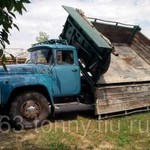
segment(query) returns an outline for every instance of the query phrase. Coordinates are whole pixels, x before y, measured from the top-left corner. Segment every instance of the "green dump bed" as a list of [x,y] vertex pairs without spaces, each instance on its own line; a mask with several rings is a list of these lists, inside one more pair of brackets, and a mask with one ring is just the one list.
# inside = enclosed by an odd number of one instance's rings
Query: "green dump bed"
[[65,10],[69,13],[69,15],[64,26],[63,32],[61,33],[60,37],[63,39],[67,39],[69,45],[74,45],[76,48],[78,52],[79,61],[82,72],[85,77],[90,84],[93,85],[99,79],[100,75],[104,74],[107,70],[109,66],[110,62],[110,55],[112,51],[112,48],[106,41],[103,37],[97,30],[93,28],[86,18],[84,18],[84,16],[81,11],[67,6],[63,6]]

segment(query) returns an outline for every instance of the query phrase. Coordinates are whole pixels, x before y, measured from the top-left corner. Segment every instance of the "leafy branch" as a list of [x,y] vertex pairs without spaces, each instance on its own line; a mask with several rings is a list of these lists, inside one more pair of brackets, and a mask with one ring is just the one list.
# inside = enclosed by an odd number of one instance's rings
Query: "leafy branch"
[[19,30],[19,27],[12,21],[17,18],[16,17],[15,12],[18,12],[21,16],[23,13],[23,11],[27,11],[24,5],[25,4],[30,3],[30,1],[28,0],[0,0],[0,55],[2,62],[2,64],[5,70],[7,71],[7,69],[4,62],[6,61],[6,57],[4,53],[3,54],[3,49],[5,49],[6,43],[9,44],[10,44],[8,37],[8,36],[10,33],[10,29],[17,28],[15,29]]

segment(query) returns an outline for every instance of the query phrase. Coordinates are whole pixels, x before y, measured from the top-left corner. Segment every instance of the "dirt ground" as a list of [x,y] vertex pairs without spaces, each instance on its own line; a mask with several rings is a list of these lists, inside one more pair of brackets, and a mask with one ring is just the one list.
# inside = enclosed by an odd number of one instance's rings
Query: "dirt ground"
[[149,150],[150,144],[150,120],[149,116],[150,112],[136,114],[123,117],[119,117],[105,120],[98,121],[98,117],[95,116],[94,107],[90,106],[78,105],[70,106],[58,108],[56,109],[56,113],[54,118],[48,118],[46,125],[35,129],[18,130],[14,128],[10,121],[8,116],[0,115],[0,150],[25,150],[30,149],[35,150],[39,149],[52,150],[127,150],[125,149],[132,150]]

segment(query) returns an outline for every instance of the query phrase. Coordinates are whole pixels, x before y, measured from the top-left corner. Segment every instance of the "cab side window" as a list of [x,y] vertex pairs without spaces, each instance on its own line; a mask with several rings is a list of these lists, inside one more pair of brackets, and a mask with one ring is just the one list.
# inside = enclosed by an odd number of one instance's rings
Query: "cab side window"
[[70,65],[74,64],[73,51],[59,51],[61,50],[57,51],[56,56],[57,54],[57,64],[64,65]]

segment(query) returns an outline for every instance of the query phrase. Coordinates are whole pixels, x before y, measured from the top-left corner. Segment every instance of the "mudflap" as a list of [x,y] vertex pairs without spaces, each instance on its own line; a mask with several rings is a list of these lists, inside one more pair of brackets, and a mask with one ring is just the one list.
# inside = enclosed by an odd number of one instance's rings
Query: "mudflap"
[[94,94],[95,100],[95,114],[99,116],[99,119],[115,116],[125,115],[136,112],[144,110],[150,110],[150,82],[148,83],[144,82],[146,83],[123,84],[124,85],[110,85],[112,86],[107,85],[102,87],[99,87],[95,88],[95,96]]

